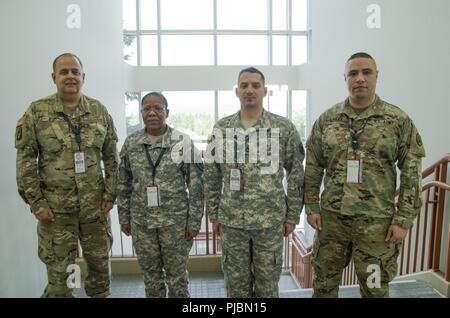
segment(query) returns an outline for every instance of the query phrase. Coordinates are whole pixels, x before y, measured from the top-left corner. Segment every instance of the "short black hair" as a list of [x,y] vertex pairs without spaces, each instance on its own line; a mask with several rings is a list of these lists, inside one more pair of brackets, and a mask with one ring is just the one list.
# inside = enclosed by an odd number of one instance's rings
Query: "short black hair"
[[141,101],[141,108],[143,105],[144,100],[148,97],[154,96],[158,97],[162,101],[164,105],[166,110],[168,109],[168,103],[166,98],[162,93],[158,92],[152,92],[148,93],[144,96],[143,97]]
[[242,73],[256,73],[260,75],[262,80],[263,84],[265,84],[265,78],[263,73],[259,70],[253,67],[249,67],[244,69],[243,69],[239,72],[238,79],[238,83],[239,85],[239,80]]
[[83,64],[80,58],[74,54],[72,53],[62,53],[54,59],[53,64],[53,71],[55,71],[56,64],[59,58],[66,56],[70,56],[76,59],[79,63],[81,67],[82,70],[83,68]]
[[373,60],[375,62],[374,58],[369,54],[364,52],[359,52],[355,53],[348,58],[347,63],[352,60],[358,58],[367,58]]

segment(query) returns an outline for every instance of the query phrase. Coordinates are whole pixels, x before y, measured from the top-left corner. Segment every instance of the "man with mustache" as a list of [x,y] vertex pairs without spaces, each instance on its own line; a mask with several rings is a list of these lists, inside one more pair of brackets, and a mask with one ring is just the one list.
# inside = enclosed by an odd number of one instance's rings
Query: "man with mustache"
[[[303,207],[303,167],[304,149],[295,125],[288,119],[265,110],[263,106],[263,100],[267,93],[264,74],[253,66],[240,71],[235,92],[240,102],[240,109],[234,114],[223,118],[216,123],[205,156],[205,200],[214,232],[221,236],[222,256],[222,266],[228,298],[267,298],[278,297],[278,283],[281,274],[282,260],[283,238],[293,232],[300,218],[300,214]],[[286,176],[286,189],[282,183]],[[255,160],[250,159],[255,154]]]
[[[17,124],[15,143],[17,150],[17,182],[19,194],[30,207],[32,212],[38,221],[38,256],[47,267],[48,283],[41,297],[72,297],[72,291],[66,281],[70,271],[70,267],[75,261],[78,239],[80,241],[88,271],[85,282],[86,295],[93,297],[109,297],[109,253],[112,243],[109,212],[112,208],[116,195],[116,180],[118,163],[116,145],[117,137],[112,118],[100,102],[81,93],[85,77],[81,60],[73,53],[64,53],[54,59],[52,78],[57,88],[57,93],[33,102]],[[102,172],[101,161],[103,161],[104,172]]]
[[[343,270],[353,257],[362,297],[389,297],[388,283],[397,275],[397,259],[402,242],[421,205],[421,158],[425,156],[425,151],[419,134],[412,120],[399,108],[383,100],[375,94],[378,71],[375,61],[368,53],[360,52],[352,55],[346,63],[344,78],[347,84],[349,96],[345,101],[337,104],[322,114],[315,123],[307,143],[305,177],[305,205],[309,224],[317,230],[313,250],[314,275],[313,279],[314,297],[337,297]],[[397,208],[395,202],[396,180],[397,178],[396,167],[400,169],[400,191]],[[324,190],[318,198],[325,170]]]

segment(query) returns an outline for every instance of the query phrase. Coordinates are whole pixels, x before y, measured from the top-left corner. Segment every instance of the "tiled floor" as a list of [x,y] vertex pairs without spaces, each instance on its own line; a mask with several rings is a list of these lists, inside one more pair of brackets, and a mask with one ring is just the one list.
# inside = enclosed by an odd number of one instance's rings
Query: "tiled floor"
[[[442,296],[428,284],[422,281],[401,281],[390,283],[389,294],[390,292],[390,298],[442,298]],[[280,298],[308,298],[312,297],[312,289],[295,289],[288,291],[280,291]],[[359,290],[359,286],[346,286],[339,289],[339,298],[361,298]]]
[[[189,291],[192,298],[225,298],[226,294],[223,277],[221,273],[190,273]],[[111,293],[111,298],[141,298],[145,297],[144,284],[140,275],[121,275],[112,278]],[[442,296],[429,285],[421,281],[408,281],[406,282],[395,282],[390,284],[390,298],[441,298]],[[279,290],[280,298],[310,298],[312,295],[312,289],[298,289],[296,284],[288,272],[282,274],[279,283]],[[340,288],[339,295],[340,298],[360,298],[359,290],[359,286],[349,286]],[[82,298],[86,297],[83,287],[79,289],[75,289],[76,296]]]
[[[192,298],[222,298],[226,297],[226,292],[224,284],[223,275],[220,273],[190,273],[189,290]],[[140,275],[119,275],[121,276],[112,277],[111,292],[111,298],[141,298],[145,297],[144,284]],[[292,290],[297,288],[297,286],[289,273],[282,273],[279,283],[280,294],[282,290]],[[82,298],[86,297],[83,286],[79,289],[75,289],[75,295]]]

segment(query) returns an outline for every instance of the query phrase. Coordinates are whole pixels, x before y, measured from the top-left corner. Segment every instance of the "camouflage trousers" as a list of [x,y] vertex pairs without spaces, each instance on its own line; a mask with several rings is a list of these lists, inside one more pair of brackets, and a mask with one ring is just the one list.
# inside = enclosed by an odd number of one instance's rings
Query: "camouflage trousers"
[[385,238],[392,220],[388,218],[373,218],[365,216],[347,216],[332,212],[323,211],[321,215],[322,231],[317,231],[314,243],[312,260],[313,266],[313,286],[314,292],[313,297],[338,297],[338,291],[342,276],[343,270],[353,259],[362,297],[389,297],[389,288],[388,283],[397,275],[397,258],[399,254],[400,244],[385,242]]
[[87,274],[85,280],[85,290],[87,295],[93,297],[105,297],[109,296],[110,279],[109,274],[109,254],[112,244],[112,238],[109,215],[103,215],[93,219],[81,217],[79,213],[54,213],[55,217],[55,221],[49,224],[38,222],[37,230],[38,234],[38,254],[41,261],[46,264],[48,279],[48,283],[41,297],[73,297],[72,291],[68,286],[66,281],[71,271],[68,272],[68,266],[75,263],[77,244],[79,239],[83,252],[83,257],[87,265]]
[[225,284],[227,291],[227,297],[234,298],[278,298],[278,282],[280,278],[282,257],[283,240],[282,227],[253,230],[246,230],[229,227],[222,224],[221,229],[222,251],[222,269],[224,274]]
[[[185,233],[185,226],[174,225],[160,228],[149,229],[142,225],[132,224],[132,237],[133,243],[137,256],[138,262],[143,273],[146,295],[149,298],[165,298],[167,294],[171,298],[189,298],[188,283],[188,276],[187,265],[189,253],[192,245],[192,241],[186,241],[184,237]],[[166,289],[167,284],[168,293]]]

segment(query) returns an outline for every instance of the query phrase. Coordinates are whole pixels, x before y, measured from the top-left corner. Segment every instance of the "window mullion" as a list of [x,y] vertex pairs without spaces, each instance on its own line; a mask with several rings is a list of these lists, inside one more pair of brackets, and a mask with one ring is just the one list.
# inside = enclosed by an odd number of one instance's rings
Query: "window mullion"
[[162,64],[162,57],[161,36],[161,12],[160,0],[157,0],[157,37],[158,55],[158,66],[161,66]]
[[269,28],[268,37],[268,59],[269,57],[268,63],[269,65],[273,65],[273,32],[272,9],[272,0],[268,0],[268,30]]
[[136,30],[137,56],[137,65],[140,66],[141,64],[141,53],[142,55],[141,48],[141,34],[140,17],[141,13],[140,6],[140,0],[135,0],[136,2]]

